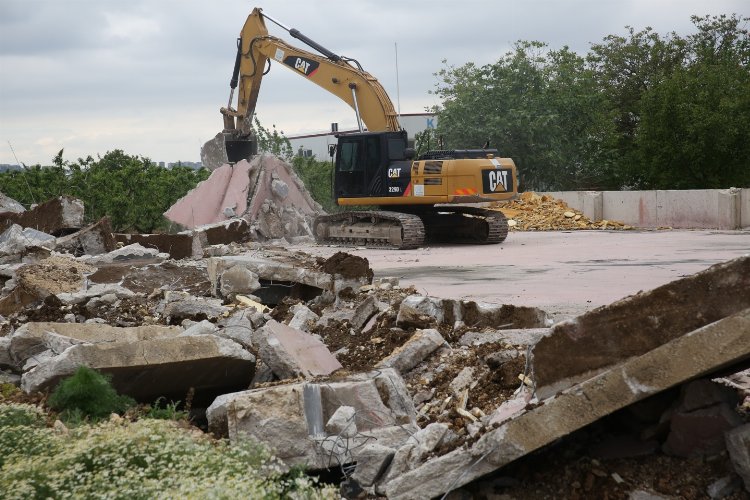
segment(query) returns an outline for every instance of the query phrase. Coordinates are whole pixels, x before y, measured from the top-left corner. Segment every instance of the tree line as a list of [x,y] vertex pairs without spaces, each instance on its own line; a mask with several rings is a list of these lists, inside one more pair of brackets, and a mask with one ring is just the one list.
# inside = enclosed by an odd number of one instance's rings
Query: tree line
[[448,148],[480,147],[488,141],[504,156],[513,157],[519,169],[523,188],[541,190],[596,189],[672,189],[750,187],[750,39],[746,26],[750,18],[722,15],[691,18],[696,32],[684,37],[673,33],[661,36],[650,28],[638,31],[628,26],[626,35],[609,35],[582,56],[565,47],[555,50],[538,41],[520,41],[496,62],[479,67],[472,62],[458,67],[446,66],[436,74],[438,81],[434,92],[443,102],[435,109],[438,119],[437,135]]
[[115,231],[152,232],[165,229],[168,225],[162,214],[199,182],[207,178],[210,173],[205,169],[196,170],[178,165],[166,170],[145,157],[127,154],[120,150],[111,151],[100,157],[80,158],[75,162],[64,161],[62,149],[53,160],[53,165],[25,167],[21,170],[0,173],[0,191],[27,207],[63,195],[73,196],[84,202],[86,220],[93,221],[108,215]]

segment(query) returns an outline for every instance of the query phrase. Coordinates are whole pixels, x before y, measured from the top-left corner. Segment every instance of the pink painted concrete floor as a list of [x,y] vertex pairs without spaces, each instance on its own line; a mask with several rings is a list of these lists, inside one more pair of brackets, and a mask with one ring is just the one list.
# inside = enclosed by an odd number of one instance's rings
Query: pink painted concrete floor
[[714,264],[750,253],[750,231],[681,230],[647,231],[633,231],[511,232],[504,243],[497,245],[434,245],[415,250],[402,251],[318,246],[296,246],[292,248],[318,256],[327,257],[340,250],[368,258],[376,277],[398,276],[402,286],[414,285],[419,293],[444,298],[461,298],[493,303],[535,306],[545,309],[556,320],[572,317],[599,306],[605,305],[642,290],[648,290],[707,268]]

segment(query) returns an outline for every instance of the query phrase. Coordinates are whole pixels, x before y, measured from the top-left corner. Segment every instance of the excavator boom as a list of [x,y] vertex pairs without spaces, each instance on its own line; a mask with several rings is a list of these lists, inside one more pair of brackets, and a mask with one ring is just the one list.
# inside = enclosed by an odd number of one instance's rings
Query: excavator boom
[[[255,8],[246,20],[240,35],[237,59],[232,86],[239,82],[238,103],[236,109],[232,109],[232,95],[228,107],[221,110],[225,118],[225,131],[239,137],[251,134],[251,122],[255,109],[263,77],[270,61],[277,62],[333,94],[354,108],[362,130],[362,121],[369,131],[399,131],[400,127],[395,109],[387,93],[377,79],[362,69],[356,61],[335,54],[310,39],[295,29],[291,29],[263,14],[261,8]],[[265,22],[266,18],[321,53],[317,54],[293,46],[269,34]]]

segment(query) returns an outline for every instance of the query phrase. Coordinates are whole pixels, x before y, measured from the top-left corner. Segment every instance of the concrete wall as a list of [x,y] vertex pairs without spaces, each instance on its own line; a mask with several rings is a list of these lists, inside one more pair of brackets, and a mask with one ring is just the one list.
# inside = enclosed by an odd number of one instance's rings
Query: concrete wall
[[554,192],[546,193],[566,202],[571,207],[580,211],[593,220],[615,220],[638,227],[704,228],[731,229],[750,228],[750,188],[740,189],[732,188],[725,190],[667,190],[645,191],[605,191],[601,192],[587,191]]

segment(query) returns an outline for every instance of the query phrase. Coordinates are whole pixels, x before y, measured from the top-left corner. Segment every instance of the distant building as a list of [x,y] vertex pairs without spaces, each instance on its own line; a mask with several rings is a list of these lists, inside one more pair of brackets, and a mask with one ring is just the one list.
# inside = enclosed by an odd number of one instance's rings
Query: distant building
[[[176,162],[171,162],[167,163],[166,168],[171,169],[171,168],[180,166],[183,167],[188,167],[197,170],[202,168],[202,162],[180,161]],[[164,162],[159,162],[159,166],[164,166]]]
[[[338,126],[335,122],[332,126],[332,131],[320,133],[290,136],[288,138],[294,152],[297,156],[308,157],[314,157],[319,160],[324,161],[330,159],[330,146],[337,144],[336,134],[354,132],[358,131],[356,129],[348,130],[338,130]],[[434,129],[437,124],[437,117],[431,113],[412,113],[399,115],[399,122],[406,132],[410,145],[413,145],[414,138],[416,134],[428,129]]]

